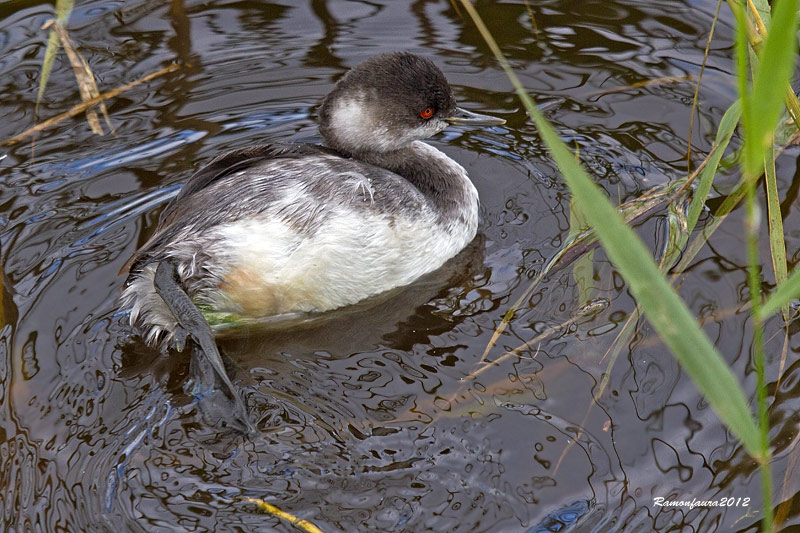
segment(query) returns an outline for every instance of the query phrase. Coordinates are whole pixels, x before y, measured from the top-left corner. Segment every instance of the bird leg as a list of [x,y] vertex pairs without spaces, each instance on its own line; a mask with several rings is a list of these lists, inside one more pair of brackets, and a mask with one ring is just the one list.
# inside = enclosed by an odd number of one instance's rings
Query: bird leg
[[190,370],[198,383],[202,386],[213,386],[216,377],[222,384],[224,389],[234,402],[234,417],[244,424],[245,433],[252,436],[257,434],[257,430],[250,420],[245,406],[225,370],[222,359],[209,324],[182,287],[178,273],[177,263],[174,259],[168,258],[160,261],[156,270],[154,281],[155,290],[164,301],[176,319],[180,329],[181,345],[187,337],[192,339],[199,349],[193,349]]

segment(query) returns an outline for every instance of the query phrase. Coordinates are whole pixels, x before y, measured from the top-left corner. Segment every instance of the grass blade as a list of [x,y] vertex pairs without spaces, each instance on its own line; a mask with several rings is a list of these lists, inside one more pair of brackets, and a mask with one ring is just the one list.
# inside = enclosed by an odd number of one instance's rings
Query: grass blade
[[[739,91],[743,109],[744,140],[742,168],[746,195],[746,237],[748,257],[748,286],[753,315],[753,363],[757,376],[759,435],[762,460],[760,467],[761,471],[763,518],[762,526],[765,531],[773,531],[772,475],[769,466],[770,455],[763,327],[761,304],[761,285],[760,264],[757,241],[760,217],[755,204],[755,186],[763,168],[767,171],[767,182],[771,171],[774,177],[774,133],[784,105],[785,88],[794,70],[796,58],[797,0],[779,0],[775,5],[769,29],[757,60],[752,61],[751,68],[753,75],[752,92],[747,88],[747,20],[741,7],[731,3],[737,21],[736,56]],[[763,37],[767,29],[750,0],[751,12]],[[775,237],[773,224],[770,228],[771,246]],[[776,215],[780,218],[779,204]],[[782,245],[783,236],[781,231],[780,239]]]
[[703,75],[706,68],[711,44],[714,34],[717,21],[718,21],[722,0],[718,0],[708,37],[697,82],[693,96],[687,140],[687,172],[691,171],[692,142],[693,130],[695,115],[699,98],[699,92],[702,82]]
[[[59,39],[55,31],[51,30],[49,34],[42,67],[40,72],[39,85],[35,108],[35,116],[38,116],[38,109],[46,87],[60,44]],[[57,0],[55,8],[56,14],[56,20],[58,24],[65,25],[68,20],[74,5],[74,0]]]
[[[768,151],[765,160],[765,179],[771,256],[776,285],[786,282],[787,276],[786,252],[780,201],[778,196],[775,163],[775,153],[774,144]],[[783,308],[783,319],[789,321],[789,310],[788,305]]]
[[[593,258],[595,250],[591,249],[573,262],[572,271],[573,277],[579,292],[578,302],[582,306],[590,300],[594,289],[593,279],[594,263]],[[571,198],[570,203],[570,233],[567,238],[568,242],[572,236],[573,237],[589,229],[585,216],[580,210],[579,206]]]
[[[675,266],[674,270],[679,273],[686,270],[689,266],[691,262],[705,245],[705,244],[726,219],[728,215],[732,212],[745,196],[745,181],[742,179],[717,210],[711,222],[703,228],[702,235],[698,235],[683,252],[680,262]],[[671,283],[675,284],[680,274],[675,274],[671,279]]]
[[606,196],[592,181],[538,110],[511,68],[472,4],[467,0],[462,0],[462,5],[472,18],[508,76],[568,184],[573,195],[597,233],[608,256],[625,278],[634,296],[651,323],[726,425],[739,437],[748,453],[757,458],[762,459],[760,436],[743,392],[732,372],[695,320],[684,303],[672,289],[656,265],[650,253],[632,229],[626,225]]
[[0,142],[0,146],[6,146],[15,144],[28,137],[30,137],[47,128],[59,123],[68,118],[73,117],[85,111],[92,106],[116,96],[138,85],[149,81],[155,78],[182,68],[176,64],[172,64],[165,67],[136,80],[101,94],[98,96],[74,106],[69,110],[61,114],[46,120],[27,130],[10,138]]
[[[767,35],[767,25],[771,19],[769,10],[770,8],[767,0],[748,0],[748,6],[750,15],[755,22],[760,34]],[[791,84],[787,83],[785,89],[785,104],[787,109],[793,120],[793,126],[795,130],[800,130],[800,102],[792,89]]]
[[760,308],[759,319],[764,320],[788,304],[795,299],[800,298],[800,266],[793,271],[786,281],[778,285],[775,290],[768,298]]
[[796,22],[797,0],[781,0],[776,3],[769,31],[759,58],[759,64],[755,66],[755,73],[752,90],[745,114],[749,119],[745,124],[745,173],[751,176],[756,176],[761,173],[764,154],[772,143],[772,133],[784,107],[785,89],[794,70],[797,49]]
[[752,456],[760,456],[759,436],[746,400],[735,377],[683,303],[660,273],[649,252],[633,231],[625,224],[605,196],[591,181],[582,168],[575,163],[555,132],[533,108],[529,107],[537,126],[577,200],[582,204],[600,239],[608,256],[623,275],[638,303],[653,326],[693,379],[723,420],[742,441]]
[[[56,22],[53,27],[68,57],[78,84],[79,91],[82,101],[87,101],[99,95],[99,92],[94,81],[94,77],[85,60],[76,50],[65,28]],[[85,113],[89,125],[94,134],[105,135],[101,126],[96,112],[89,107]]]
[[[495,330],[483,353],[479,363],[483,363],[499,338],[513,318],[516,312],[543,279],[554,272],[573,263],[592,251],[599,244],[595,231],[591,229],[580,231],[578,227],[586,224],[578,224],[571,227],[570,233],[561,248],[553,256],[520,297],[516,300]],[[646,218],[665,205],[684,197],[684,188],[688,181],[688,177],[679,180],[654,187],[639,197],[631,200],[622,205],[619,209],[627,224],[634,224]]]
[[693,231],[712,185],[712,181],[718,169],[720,161],[730,141],[741,116],[741,103],[738,99],[728,109],[723,116],[717,131],[715,142],[708,162],[701,172],[699,181],[689,208],[687,219],[687,227],[689,234]]
[[762,35],[766,35],[767,31],[767,26],[771,21],[770,7],[767,0],[747,0],[747,5],[749,10],[759,29],[759,31]]

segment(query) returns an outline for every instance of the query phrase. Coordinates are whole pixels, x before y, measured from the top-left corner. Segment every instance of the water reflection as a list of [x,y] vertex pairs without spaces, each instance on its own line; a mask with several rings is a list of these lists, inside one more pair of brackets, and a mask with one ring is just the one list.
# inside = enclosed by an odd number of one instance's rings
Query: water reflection
[[[634,306],[621,280],[598,250],[591,271],[592,294],[609,305],[592,318],[569,322],[582,302],[571,269],[560,270],[531,293],[489,355],[490,361],[548,331],[514,358],[472,378],[494,329],[569,234],[569,194],[478,34],[451,2],[175,2],[88,2],[78,4],[68,27],[100,78],[101,91],[177,62],[182,70],[125,93],[108,106],[119,135],[94,138],[78,117],[39,136],[34,159],[29,145],[11,146],[0,161],[0,257],[3,306],[0,321],[0,475],[4,490],[0,529],[73,531],[288,530],[278,518],[259,514],[242,496],[261,498],[331,531],[626,531],[680,529],[728,531],[755,527],[760,492],[754,463],[724,429],[644,321],[610,369],[607,351]],[[404,49],[433,56],[452,82],[462,104],[506,117],[509,127],[488,132],[451,131],[432,142],[462,163],[474,178],[482,200],[481,239],[446,270],[365,309],[334,314],[324,323],[290,332],[252,331],[221,341],[236,366],[233,374],[265,434],[252,442],[204,423],[196,401],[183,390],[188,360],[162,357],[132,340],[115,302],[122,282],[118,269],[154,229],[159,210],[196,166],[222,151],[255,142],[318,139],[313,117],[318,100],[347,68],[377,52]],[[549,2],[476,3],[530,91],[613,200],[623,201],[683,173],[692,84],[676,83],[612,92],[606,90],[649,79],[697,74],[715,3]],[[736,212],[684,275],[681,293],[748,390],[752,389],[743,251],[739,243],[741,216]],[[52,13],[47,4],[0,3],[0,84],[4,90],[2,139],[29,127],[46,34],[38,29]],[[796,322],[786,332],[768,323],[772,434],[778,499],[787,530],[800,524],[796,502],[798,379]],[[730,16],[724,13],[707,72],[695,134],[693,168],[710,148],[722,112],[733,99]],[[790,254],[797,249],[797,148],[788,149],[777,169]],[[68,65],[58,60],[40,114],[54,116],[78,98]],[[707,499],[750,497],[751,508],[656,508],[653,496]],[[638,225],[639,234],[656,250],[663,231],[657,216]]]

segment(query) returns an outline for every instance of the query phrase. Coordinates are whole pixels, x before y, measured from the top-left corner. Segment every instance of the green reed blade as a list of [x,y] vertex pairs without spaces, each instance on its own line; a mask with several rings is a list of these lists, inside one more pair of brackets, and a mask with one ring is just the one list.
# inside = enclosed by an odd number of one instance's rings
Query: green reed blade
[[[593,277],[594,267],[594,250],[590,249],[574,261],[572,268],[572,274],[579,292],[578,300],[580,305],[583,305],[591,299],[594,289]],[[568,242],[572,236],[576,236],[589,228],[585,215],[581,211],[579,205],[574,202],[574,199],[570,199],[570,233],[567,238]]]
[[471,17],[512,83],[568,184],[573,195],[597,233],[608,256],[626,280],[638,303],[655,329],[676,357],[725,424],[739,437],[747,451],[754,457],[761,458],[762,452],[759,433],[743,392],[733,373],[711,343],[686,306],[659,271],[650,253],[632,229],[626,225],[606,196],[592,181],[536,107],[511,68],[472,4],[467,0],[462,0],[462,4]]
[[796,267],[786,281],[778,285],[773,293],[771,294],[760,308],[759,317],[764,320],[788,304],[795,299],[800,298],[800,267]]
[[[767,210],[770,242],[771,258],[777,286],[787,280],[787,267],[785,243],[780,201],[778,194],[775,164],[775,152],[773,144],[768,151],[764,161],[765,167],[765,177],[767,204]],[[783,308],[784,320],[789,321],[789,310],[788,305]]]
[[[50,30],[44,58],[40,74],[40,78],[35,108],[35,116],[38,116],[38,109],[51,73],[54,61],[59,49],[60,43],[58,36],[54,30]],[[57,0],[55,9],[57,24],[66,25],[74,5],[74,0]]]
[[[480,363],[484,362],[500,337],[518,310],[544,277],[581,259],[588,254],[599,244],[595,231],[591,229],[579,230],[584,224],[571,225],[571,231],[562,246],[551,258],[541,271],[509,309],[495,330],[480,359]],[[656,186],[639,197],[626,202],[619,209],[627,224],[633,224],[645,218],[666,204],[678,198],[685,198],[685,193],[681,190],[687,181],[687,177],[675,181]]]
[[[793,74],[796,58],[797,0],[780,0],[775,2],[769,30],[757,10],[751,9],[751,16],[755,19],[763,44],[751,46],[751,57],[758,48],[758,58],[752,60],[751,67],[753,74],[752,91],[747,88],[747,63],[748,21],[740,5],[731,3],[737,22],[736,57],[739,90],[743,111],[744,140],[742,168],[746,195],[746,237],[748,257],[748,285],[754,320],[753,327],[752,360],[757,374],[757,399],[761,455],[761,472],[763,520],[762,527],[765,531],[772,531],[773,517],[772,476],[769,464],[770,457],[769,424],[765,366],[764,333],[761,306],[761,285],[760,262],[757,243],[760,215],[756,207],[755,191],[756,181],[765,169],[769,180],[769,174],[774,168],[774,131],[784,106],[785,88]],[[771,245],[775,238],[774,227],[770,227]],[[780,218],[779,204],[776,209]]]
[[734,375],[697,323],[682,300],[675,293],[659,271],[649,252],[633,230],[626,225],[608,200],[571,156],[552,128],[538,113],[534,106],[526,106],[543,138],[576,198],[594,227],[609,257],[625,278],[638,303],[653,326],[693,379],[723,420],[742,441],[752,456],[759,456],[761,452],[758,433],[745,397]]
[[729,143],[741,116],[741,101],[737,100],[725,112],[718,128],[712,154],[708,162],[701,173],[689,210],[687,218],[687,227],[689,234],[693,231],[712,185],[713,179],[717,172],[720,161]]
[[794,70],[797,46],[796,23],[797,0],[782,0],[776,3],[769,32],[764,42],[759,58],[759,64],[754,66],[755,74],[751,93],[746,105],[744,115],[750,119],[745,124],[745,173],[753,178],[760,175],[765,153],[772,144],[772,134],[783,109],[787,86]]
[[750,2],[756,11],[754,13],[751,7],[751,16],[758,17],[756,22],[763,24],[764,28],[768,29],[771,21],[770,6],[767,0],[750,0]]
[[[749,19],[753,21],[759,33],[749,32],[748,38],[751,46],[755,49],[761,49],[762,41],[762,36],[768,33],[767,29],[771,20],[769,3],[765,0],[752,0],[747,3],[749,16]],[[800,131],[800,102],[791,86],[791,83],[787,82],[784,89],[785,91],[784,101],[787,109],[793,120],[791,126],[794,131]],[[731,3],[731,0],[728,0],[732,10],[735,9]],[[752,63],[757,65],[757,60]]]

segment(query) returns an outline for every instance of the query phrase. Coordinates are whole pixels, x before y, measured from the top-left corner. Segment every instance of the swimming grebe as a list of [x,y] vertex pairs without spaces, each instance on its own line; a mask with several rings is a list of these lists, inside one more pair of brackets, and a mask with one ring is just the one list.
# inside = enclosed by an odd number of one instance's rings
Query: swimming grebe
[[475,238],[478,222],[478,196],[463,167],[437,149],[421,141],[452,125],[500,125],[506,121],[460,109],[442,72],[429,60],[406,52],[374,56],[349,71],[323,100],[319,113],[319,127],[325,146],[295,143],[252,146],[219,156],[193,175],[163,212],[154,235],[132,257],[121,303],[131,308],[130,320],[150,346],[182,345],[188,335],[203,350],[191,360],[199,377],[207,382],[216,374],[235,401],[236,414],[252,429],[240,399],[225,372],[209,326],[194,304],[253,317],[332,310],[411,282],[441,266]]

